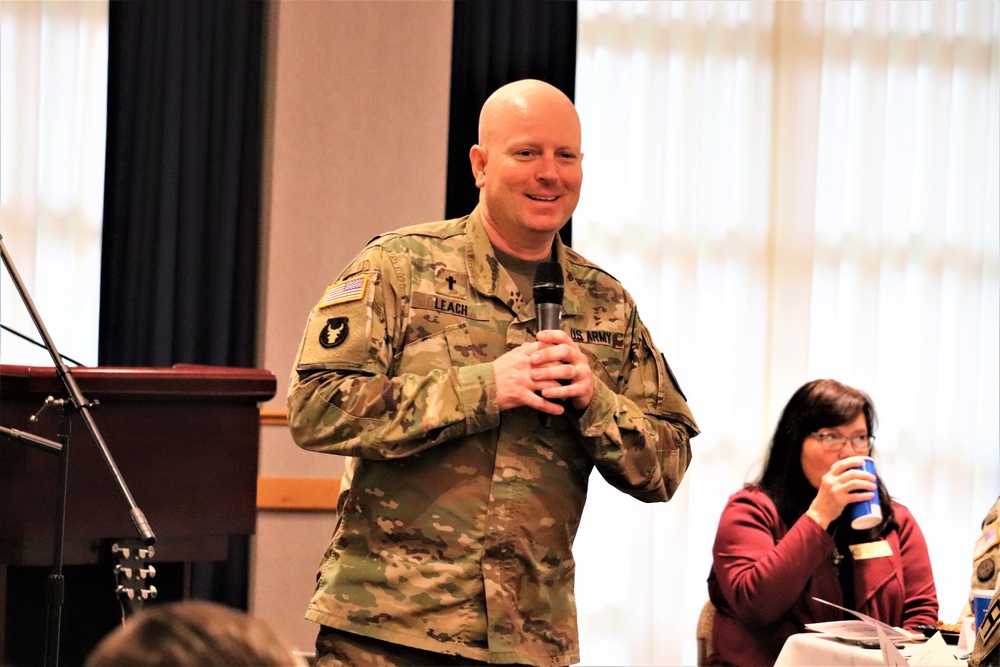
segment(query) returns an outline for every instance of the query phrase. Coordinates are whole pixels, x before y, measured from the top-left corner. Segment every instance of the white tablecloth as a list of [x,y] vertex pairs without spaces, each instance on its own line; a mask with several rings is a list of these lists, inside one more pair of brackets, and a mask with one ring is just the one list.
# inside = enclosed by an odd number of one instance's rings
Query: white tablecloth
[[881,651],[848,644],[829,636],[815,633],[794,634],[786,641],[775,663],[775,667],[844,667],[867,666],[879,667],[883,664]]
[[[868,666],[879,667],[883,665],[881,649],[875,648],[864,648],[841,641],[828,635],[813,633],[791,635],[785,643],[775,663],[775,667],[845,667]],[[901,652],[908,659],[916,645],[905,645]],[[955,655],[964,654],[955,647],[949,647],[955,649]]]

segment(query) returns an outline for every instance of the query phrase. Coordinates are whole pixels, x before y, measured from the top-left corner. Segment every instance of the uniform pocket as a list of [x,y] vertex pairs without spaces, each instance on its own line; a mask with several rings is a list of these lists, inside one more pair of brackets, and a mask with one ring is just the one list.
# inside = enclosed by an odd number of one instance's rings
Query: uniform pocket
[[425,375],[436,369],[445,371],[452,366],[467,366],[483,361],[476,355],[476,348],[472,343],[467,324],[463,322],[447,326],[439,331],[432,332],[407,342],[397,357],[393,374],[398,375],[408,373]]

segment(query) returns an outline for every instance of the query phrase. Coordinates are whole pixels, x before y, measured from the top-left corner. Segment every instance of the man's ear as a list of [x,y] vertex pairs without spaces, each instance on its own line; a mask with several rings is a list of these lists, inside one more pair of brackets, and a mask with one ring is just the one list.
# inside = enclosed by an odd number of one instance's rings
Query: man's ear
[[485,186],[485,174],[487,159],[486,149],[477,144],[470,149],[470,161],[476,185],[479,189]]

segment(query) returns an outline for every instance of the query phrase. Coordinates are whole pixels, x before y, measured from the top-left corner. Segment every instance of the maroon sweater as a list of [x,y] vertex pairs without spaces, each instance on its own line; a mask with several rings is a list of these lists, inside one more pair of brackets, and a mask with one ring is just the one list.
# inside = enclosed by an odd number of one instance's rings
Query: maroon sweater
[[[804,623],[841,620],[844,612],[812,600],[813,596],[843,605],[837,573],[831,558],[835,543],[829,534],[805,514],[789,528],[782,521],[772,500],[760,490],[744,489],[731,496],[721,516],[713,551],[713,566],[708,579],[709,597],[717,609],[713,626],[713,655],[708,661],[713,664],[748,665],[772,665],[789,635],[805,631]],[[913,516],[904,506],[893,503],[898,528],[884,537],[893,554],[855,561],[848,552],[839,566],[854,568],[854,609],[893,626],[908,628],[921,624],[934,624],[938,617],[938,601],[925,539]]]

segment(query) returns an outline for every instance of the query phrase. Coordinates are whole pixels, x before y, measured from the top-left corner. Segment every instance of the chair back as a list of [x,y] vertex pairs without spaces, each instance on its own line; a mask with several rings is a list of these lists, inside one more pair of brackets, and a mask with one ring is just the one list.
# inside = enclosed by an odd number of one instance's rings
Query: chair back
[[697,666],[701,667],[705,665],[708,657],[713,653],[712,634],[714,617],[716,610],[710,599],[704,605],[699,615],[696,629],[697,649]]

